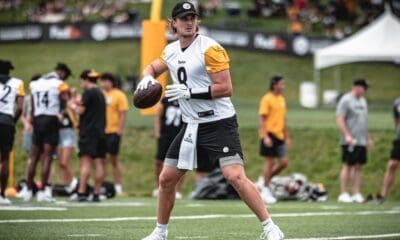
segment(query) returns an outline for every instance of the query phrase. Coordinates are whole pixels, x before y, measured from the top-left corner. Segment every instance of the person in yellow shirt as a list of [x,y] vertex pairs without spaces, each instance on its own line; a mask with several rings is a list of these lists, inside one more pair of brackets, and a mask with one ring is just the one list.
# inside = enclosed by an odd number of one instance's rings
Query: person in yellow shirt
[[[265,159],[263,170],[263,176],[264,180],[260,187],[261,195],[264,202],[270,204],[276,202],[276,199],[272,194],[268,186],[272,177],[278,174],[287,166],[288,162],[286,147],[289,147],[290,143],[290,139],[288,134],[286,122],[286,104],[284,96],[282,95],[284,88],[284,80],[282,76],[274,75],[270,81],[270,91],[263,96],[260,102],[259,109],[259,126],[260,148],[260,155],[266,158]],[[278,158],[278,163],[275,163],[275,158]]]
[[122,194],[121,168],[119,158],[118,159],[119,152],[119,148],[121,139],[121,135],[126,121],[126,115],[128,108],[128,101],[126,95],[120,90],[116,86],[116,78],[110,73],[103,73],[100,79],[101,81],[101,85],[106,101],[106,126],[105,130],[106,138],[106,151],[112,164],[114,180],[114,184],[115,190],[117,194]]

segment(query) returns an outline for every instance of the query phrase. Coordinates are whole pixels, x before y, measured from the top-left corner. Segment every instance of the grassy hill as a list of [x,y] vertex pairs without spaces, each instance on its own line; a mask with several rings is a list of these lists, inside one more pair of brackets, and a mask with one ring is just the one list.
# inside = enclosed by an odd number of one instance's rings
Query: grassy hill
[[[312,58],[300,58],[235,50],[228,50],[231,58],[231,71],[234,87],[233,99],[238,112],[240,131],[248,174],[254,181],[260,173],[263,160],[258,154],[257,123],[257,115],[258,101],[268,88],[268,78],[275,73],[284,74],[286,81],[286,95],[289,105],[288,121],[294,145],[290,152],[290,164],[284,173],[301,172],[307,175],[310,181],[324,182],[330,192],[331,197],[335,198],[339,188],[338,175],[341,164],[338,144],[338,133],[334,120],[334,109],[324,108],[316,110],[308,110],[300,108],[298,102],[299,82],[312,79]],[[59,60],[65,62],[73,69],[74,77],[68,81],[70,85],[79,87],[78,75],[85,68],[93,68],[99,71],[117,72],[123,77],[129,74],[139,75],[139,46],[138,42],[122,41],[95,43],[78,42],[74,43],[46,43],[0,44],[0,58],[12,60],[16,68],[12,75],[27,80],[35,73],[45,73],[51,70]],[[369,161],[363,173],[363,193],[378,191],[383,175],[394,133],[390,107],[392,101],[400,92],[399,76],[400,68],[389,64],[350,64],[341,67],[342,82],[340,91],[344,92],[350,88],[352,79],[359,76],[365,76],[371,83],[372,87],[368,94],[368,99],[371,105],[369,122],[376,145],[369,155]],[[129,118],[123,141],[121,159],[124,171],[123,183],[127,192],[134,195],[145,195],[150,193],[153,186],[152,162],[155,152],[155,141],[152,130],[153,117],[143,117],[132,107],[129,112]],[[21,151],[20,125],[15,146],[16,156],[15,170],[17,180],[23,177],[26,155]],[[322,85],[323,89],[333,88],[334,69],[328,69],[321,72]],[[188,182],[185,186],[186,193],[190,190],[192,177],[188,177]],[[74,170],[77,174],[77,159],[74,155],[72,162]],[[391,198],[400,199],[400,192],[392,191]],[[400,180],[397,180],[393,189],[400,188]]]

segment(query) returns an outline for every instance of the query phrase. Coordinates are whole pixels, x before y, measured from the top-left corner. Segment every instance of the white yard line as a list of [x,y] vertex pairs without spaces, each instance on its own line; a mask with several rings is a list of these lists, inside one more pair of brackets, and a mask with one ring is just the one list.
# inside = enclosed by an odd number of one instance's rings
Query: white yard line
[[386,234],[372,235],[368,235],[350,236],[332,237],[323,237],[305,238],[291,238],[285,240],[342,240],[361,239],[378,239],[387,238],[400,237],[400,233],[392,233],[390,234]]
[[67,209],[68,208],[62,207],[43,207],[25,206],[14,206],[10,205],[12,206],[0,206],[0,211],[66,211]]
[[[132,221],[153,221],[157,218],[153,216],[154,217],[129,217],[107,218],[83,218],[61,219],[16,219],[0,220],[0,224],[3,223],[36,223],[43,222],[47,223],[54,222],[52,223],[59,222],[109,222]],[[331,212],[327,211],[323,212],[291,213],[272,214],[273,217],[302,217],[325,216],[335,216],[352,215],[350,216],[359,215],[385,215],[400,214],[400,210],[395,211],[393,210],[389,210],[385,211],[368,211],[346,212],[339,211],[335,212]],[[172,216],[170,220],[191,220],[210,219],[233,218],[254,218],[253,214],[216,214],[212,215],[202,215],[180,216]]]
[[89,237],[100,237],[104,235],[100,234],[68,234],[67,237],[72,237],[81,238],[86,237],[84,238]]
[[139,207],[151,205],[149,203],[141,202],[110,202],[90,203],[75,202],[61,201],[57,201],[55,204],[55,205],[68,207],[89,207],[87,206],[94,207]]

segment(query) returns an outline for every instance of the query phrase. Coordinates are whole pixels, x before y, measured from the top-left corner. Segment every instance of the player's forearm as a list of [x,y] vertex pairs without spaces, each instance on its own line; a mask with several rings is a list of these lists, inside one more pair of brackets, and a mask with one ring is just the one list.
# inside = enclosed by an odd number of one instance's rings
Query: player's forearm
[[233,93],[231,79],[230,75],[229,70],[225,70],[223,71],[211,74],[208,75],[212,78],[212,83],[210,89],[210,93],[212,98],[215,98],[228,97],[232,96],[232,91]]
[[120,113],[119,124],[119,133],[121,134],[124,128],[126,121],[126,117],[127,113],[128,112],[124,111]]
[[260,115],[259,118],[259,128],[260,132],[264,135],[267,134],[267,128],[266,130],[265,125],[264,123],[266,119],[266,116],[262,115]]
[[142,76],[151,76],[155,78],[162,74],[166,69],[164,65],[160,62],[161,61],[157,59],[155,60],[145,67],[142,73]]

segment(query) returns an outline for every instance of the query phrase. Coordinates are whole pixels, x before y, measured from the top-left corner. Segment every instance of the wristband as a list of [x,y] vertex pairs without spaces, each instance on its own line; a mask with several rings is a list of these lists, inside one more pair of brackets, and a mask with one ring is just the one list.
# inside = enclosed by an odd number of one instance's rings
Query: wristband
[[190,98],[197,99],[212,99],[211,92],[211,86],[207,86],[209,87],[201,88],[191,88],[189,89],[190,93]]

